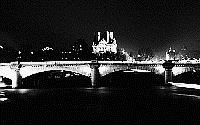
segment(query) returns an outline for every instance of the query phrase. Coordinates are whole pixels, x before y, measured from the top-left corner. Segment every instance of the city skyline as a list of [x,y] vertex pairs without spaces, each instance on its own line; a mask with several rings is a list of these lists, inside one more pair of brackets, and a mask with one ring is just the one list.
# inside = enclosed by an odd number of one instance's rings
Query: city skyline
[[10,2],[2,0],[1,2],[2,8],[1,14],[2,19],[0,23],[0,33],[1,39],[0,43],[5,42],[15,48],[19,48],[23,46],[32,46],[36,48],[40,47],[42,42],[49,42],[53,44],[57,47],[63,47],[68,48],[78,39],[83,38],[90,45],[92,45],[94,33],[98,31],[113,31],[119,48],[125,48],[126,51],[131,52],[137,52],[140,47],[151,47],[157,55],[165,53],[170,46],[178,50],[184,45],[188,47],[191,50],[197,50],[200,46],[199,41],[200,37],[199,30],[200,32],[199,14],[200,10],[198,6],[198,3],[182,1],[171,1],[167,0],[161,1],[139,1],[135,0],[132,1],[126,0],[122,2],[113,0],[105,1],[80,1],[62,0],[58,2],[54,1],[14,1]]

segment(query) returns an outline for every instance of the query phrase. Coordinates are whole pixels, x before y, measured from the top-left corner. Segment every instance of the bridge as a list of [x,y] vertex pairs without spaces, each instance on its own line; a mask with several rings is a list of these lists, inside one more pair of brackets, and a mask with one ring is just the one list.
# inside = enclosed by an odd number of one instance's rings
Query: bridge
[[120,71],[128,71],[126,70],[133,71],[146,71],[153,72],[156,74],[164,75],[165,77],[165,84],[167,84],[172,81],[172,76],[175,76],[182,73],[190,71],[200,70],[200,63],[185,63],[175,62],[169,61],[161,62],[133,61],[81,61],[49,61],[45,62],[20,62],[0,63],[0,77],[3,77],[8,78],[12,80],[12,88],[17,88],[19,85],[22,79],[38,73],[47,71],[56,70],[70,71],[76,73],[81,74],[83,75],[91,78],[91,86],[95,86],[98,81],[99,78],[113,72]]

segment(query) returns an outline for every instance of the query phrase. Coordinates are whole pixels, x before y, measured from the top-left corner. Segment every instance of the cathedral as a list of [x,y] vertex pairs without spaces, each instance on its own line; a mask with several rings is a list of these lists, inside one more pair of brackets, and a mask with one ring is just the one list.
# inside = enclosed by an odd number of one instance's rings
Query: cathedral
[[95,36],[92,47],[93,49],[93,53],[97,54],[102,53],[110,52],[117,53],[117,46],[115,38],[113,36],[113,32],[106,31],[105,33],[97,32],[97,34],[95,34]]

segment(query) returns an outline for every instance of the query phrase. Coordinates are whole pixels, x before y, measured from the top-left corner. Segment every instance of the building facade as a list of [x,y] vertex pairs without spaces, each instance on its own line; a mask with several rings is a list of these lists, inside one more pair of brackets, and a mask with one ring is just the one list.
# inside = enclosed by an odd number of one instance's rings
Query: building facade
[[186,46],[183,46],[179,52],[179,60],[187,60],[189,58],[188,55],[188,51]]
[[97,34],[95,34],[95,36],[92,47],[93,49],[93,53],[97,54],[102,53],[110,52],[115,53],[117,53],[117,47],[116,40],[113,36],[113,32],[106,31],[105,33],[97,32]]
[[175,60],[176,53],[174,49],[173,51],[171,47],[170,48],[166,53],[166,60]]

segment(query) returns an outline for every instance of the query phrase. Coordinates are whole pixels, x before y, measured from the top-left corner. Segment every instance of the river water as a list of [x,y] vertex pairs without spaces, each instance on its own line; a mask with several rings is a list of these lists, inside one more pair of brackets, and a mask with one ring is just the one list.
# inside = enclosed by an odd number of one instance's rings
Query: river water
[[182,88],[172,87],[171,88],[167,87],[158,86],[149,90],[140,90],[112,88],[107,88],[103,87],[99,88],[75,88],[53,89],[2,89],[0,98],[1,114],[1,123],[46,123],[53,122],[58,123],[62,123],[66,122],[71,123],[82,123],[87,122],[102,123],[155,123],[178,123],[195,122],[199,121],[200,97],[200,93],[198,90],[190,89],[190,90]]
[[175,86],[170,87],[158,86],[153,86],[148,88],[138,88],[130,87],[132,88],[102,87],[93,88],[89,87],[64,88],[48,89],[0,89],[0,97],[1,123],[12,123],[23,124],[30,123],[34,124],[45,123],[43,124],[50,123],[62,124],[66,123],[94,123],[125,124],[134,123],[138,124],[143,123],[148,123],[159,124],[163,123],[167,124],[176,123],[193,123],[199,122],[200,118],[200,90],[192,88],[175,87]]

